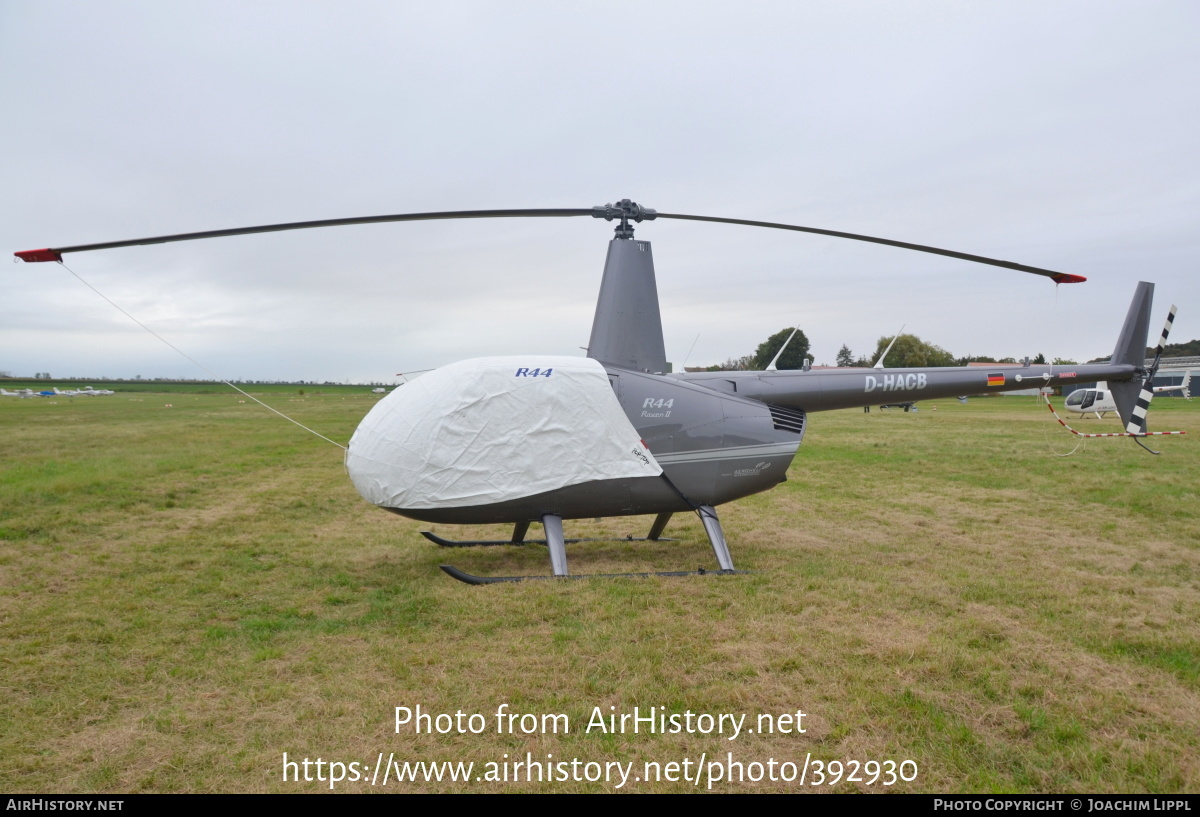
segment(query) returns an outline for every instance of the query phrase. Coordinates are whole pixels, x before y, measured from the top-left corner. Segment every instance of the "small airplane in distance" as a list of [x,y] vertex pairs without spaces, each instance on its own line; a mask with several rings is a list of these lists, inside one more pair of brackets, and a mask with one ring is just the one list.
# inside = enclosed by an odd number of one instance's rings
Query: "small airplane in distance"
[[372,394],[382,394],[386,393],[386,389],[381,387],[372,389]]
[[891,409],[902,409],[906,412],[913,411],[917,411],[916,405],[916,401],[906,401],[904,402],[884,404],[879,406],[881,411]]
[[27,388],[10,392],[0,387],[0,396],[24,397],[59,397],[90,396],[102,396],[113,395],[115,391],[104,389],[96,390],[89,386],[84,389],[61,391],[55,387],[47,390],[33,391]]
[[[1103,419],[1105,414],[1118,411],[1118,409],[1106,382],[1102,381],[1097,383],[1095,388],[1083,389],[1077,389],[1069,394],[1065,402],[1065,407],[1068,411],[1077,412],[1081,418],[1090,413],[1095,414],[1098,419]],[[1186,399],[1190,399],[1189,387],[1191,375],[1189,370],[1181,384],[1170,386],[1153,387],[1154,394],[1158,394],[1176,391],[1182,391]]]
[[33,397],[51,397],[60,396],[56,390],[49,390],[33,391],[27,388],[10,392],[0,388],[0,396]]
[[[82,389],[61,391],[55,387],[50,394],[57,396],[65,396],[69,397],[80,396],[105,396],[114,394],[114,391],[105,389],[97,390],[89,386]],[[44,391],[43,394],[48,394]]]

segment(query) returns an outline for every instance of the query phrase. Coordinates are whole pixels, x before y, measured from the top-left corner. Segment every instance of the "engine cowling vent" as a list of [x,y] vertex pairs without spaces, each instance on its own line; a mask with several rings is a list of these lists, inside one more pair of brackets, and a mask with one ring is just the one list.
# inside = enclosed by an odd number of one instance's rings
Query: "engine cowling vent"
[[770,405],[768,407],[773,421],[774,429],[803,435],[806,427],[806,413],[800,410]]

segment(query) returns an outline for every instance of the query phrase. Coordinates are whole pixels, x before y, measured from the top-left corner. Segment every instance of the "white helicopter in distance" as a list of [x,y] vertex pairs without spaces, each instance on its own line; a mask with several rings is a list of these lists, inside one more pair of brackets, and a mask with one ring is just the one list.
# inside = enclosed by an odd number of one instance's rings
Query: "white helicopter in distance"
[[[1109,412],[1117,412],[1117,407],[1107,383],[1102,381],[1097,383],[1095,388],[1078,389],[1070,393],[1065,400],[1065,407],[1068,411],[1075,412],[1082,418],[1091,413],[1101,419]],[[1154,394],[1178,391],[1182,392],[1185,398],[1190,400],[1189,386],[1192,372],[1188,371],[1180,385],[1153,387]]]

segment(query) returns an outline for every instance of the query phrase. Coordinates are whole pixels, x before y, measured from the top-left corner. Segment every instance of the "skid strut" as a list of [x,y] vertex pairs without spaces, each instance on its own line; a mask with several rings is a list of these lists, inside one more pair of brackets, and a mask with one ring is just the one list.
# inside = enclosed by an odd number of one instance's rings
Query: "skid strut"
[[709,539],[720,568],[724,572],[730,572],[734,571],[732,559],[718,518],[714,508],[708,505],[700,505],[697,510]]
[[542,515],[542,523],[545,531],[553,575],[557,577],[564,577],[568,575],[564,536],[561,517],[553,514]]
[[523,544],[526,535],[528,531],[529,525],[529,521],[523,521],[515,524],[511,540],[511,544],[515,545],[519,545]]

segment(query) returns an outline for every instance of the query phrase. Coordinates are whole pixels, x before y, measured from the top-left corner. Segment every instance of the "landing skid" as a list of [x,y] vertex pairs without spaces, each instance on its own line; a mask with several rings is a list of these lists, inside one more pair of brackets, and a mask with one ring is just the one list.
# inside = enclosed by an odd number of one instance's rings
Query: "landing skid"
[[653,572],[600,574],[560,575],[545,575],[494,577],[472,575],[450,565],[440,565],[441,569],[451,577],[471,585],[480,585],[498,583],[509,583],[535,580],[558,579],[619,578],[678,577],[713,575],[739,575],[748,573],[748,571],[729,570],[712,570]]
[[[564,538],[561,516],[547,513],[540,518],[546,535],[546,540],[528,540],[532,542],[539,541],[547,545],[553,575],[493,577],[474,576],[450,565],[440,565],[441,569],[453,578],[468,584],[475,585],[555,578],[614,578],[679,577],[703,575],[731,575],[745,572],[735,570],[715,509],[708,505],[697,505],[696,510],[701,519],[719,565],[719,570],[707,571],[701,568],[696,571],[686,571],[569,575],[565,545],[570,542],[599,541],[594,539],[582,539],[568,540]],[[510,541],[482,541],[458,542],[443,539],[429,532],[421,532],[430,540],[444,547],[524,545],[529,522],[517,523]],[[672,514],[668,512],[658,515],[646,540],[658,540]],[[625,541],[634,541],[632,536]]]
[[[454,548],[477,547],[506,546],[521,546],[529,544],[546,545],[547,541],[543,539],[526,539],[521,541],[503,540],[452,540],[441,537],[429,531],[421,531],[421,534],[429,540],[442,547]],[[599,538],[565,539],[563,543],[568,544],[586,542],[613,541],[660,541],[667,542],[676,541],[675,539],[662,537],[655,539],[648,537],[638,537],[628,536],[621,538]]]

